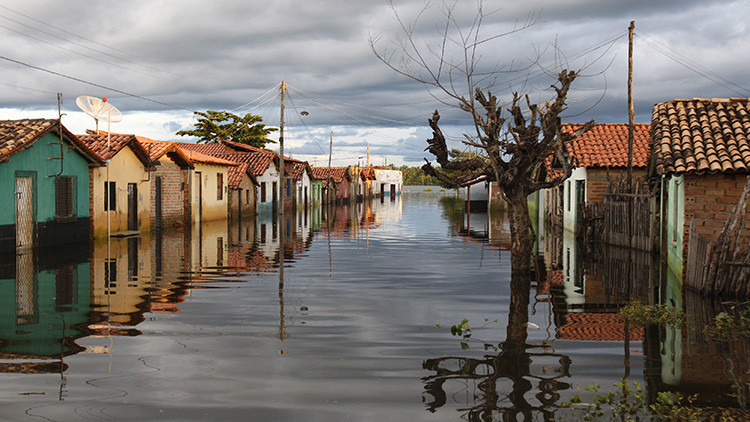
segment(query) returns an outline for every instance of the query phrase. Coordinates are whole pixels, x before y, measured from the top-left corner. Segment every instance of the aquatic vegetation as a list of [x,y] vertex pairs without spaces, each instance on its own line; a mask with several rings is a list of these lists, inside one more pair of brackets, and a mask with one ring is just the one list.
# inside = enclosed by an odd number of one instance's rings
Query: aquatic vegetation
[[655,325],[668,326],[680,326],[684,324],[685,320],[685,316],[683,312],[671,306],[663,304],[646,305],[636,299],[634,301],[620,309],[620,314],[626,320],[633,324],[641,326]]

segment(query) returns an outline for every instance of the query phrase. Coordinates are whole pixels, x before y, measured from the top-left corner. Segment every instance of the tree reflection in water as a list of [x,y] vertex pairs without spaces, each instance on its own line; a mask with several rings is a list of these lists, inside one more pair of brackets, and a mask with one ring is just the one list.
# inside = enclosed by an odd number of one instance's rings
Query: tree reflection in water
[[[520,414],[527,420],[541,416],[543,420],[554,420],[554,415],[560,395],[558,391],[570,389],[571,385],[560,379],[571,377],[569,371],[571,360],[567,356],[542,350],[534,351],[541,346],[527,345],[528,313],[531,280],[531,276],[514,274],[511,281],[511,297],[506,340],[500,344],[498,355],[486,355],[484,359],[450,356],[424,360],[422,367],[435,373],[423,378],[427,411],[434,412],[448,402],[446,397],[456,395],[462,391],[445,391],[453,384],[448,381],[457,381],[463,391],[466,385],[474,384],[476,389],[467,399],[467,406],[457,409],[470,421],[503,420],[516,420]],[[556,367],[545,365],[542,373],[532,373],[532,363],[548,363],[551,359]],[[530,403],[526,398],[527,393],[535,389],[536,402]]]

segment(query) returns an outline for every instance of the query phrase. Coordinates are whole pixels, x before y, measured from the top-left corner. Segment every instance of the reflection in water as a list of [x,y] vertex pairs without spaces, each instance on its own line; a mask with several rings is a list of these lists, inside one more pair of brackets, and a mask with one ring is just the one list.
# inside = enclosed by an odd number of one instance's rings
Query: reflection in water
[[[49,388],[50,378],[15,375],[2,387],[12,402],[25,403],[18,393],[47,391],[44,400],[48,419],[71,419],[79,407],[132,412],[132,419],[154,420],[167,410],[173,420],[210,418],[197,410],[207,403],[232,418],[260,411],[266,419],[287,420],[310,418],[342,420],[384,413],[383,420],[419,420],[427,416],[414,392],[422,390],[430,420],[454,420],[456,408],[470,420],[538,418],[553,419],[558,405],[588,383],[612,384],[628,372],[624,361],[630,353],[633,379],[644,380],[651,400],[659,391],[700,392],[703,403],[731,405],[736,402],[728,394],[732,380],[725,373],[727,358],[743,350],[714,342],[693,327],[703,327],[728,306],[686,294],[675,277],[665,283],[647,256],[630,255],[613,248],[591,248],[560,232],[541,237],[546,253],[534,264],[539,273],[533,280],[509,277],[509,260],[484,259],[487,250],[507,259],[508,225],[502,213],[464,215],[462,204],[423,194],[405,194],[406,200],[369,202],[225,222],[205,222],[196,229],[164,231],[133,238],[114,238],[107,244],[84,245],[49,254],[14,255],[0,260],[0,373],[60,373]],[[684,304],[691,323],[682,329],[626,327],[615,312],[633,296],[650,303]],[[444,318],[487,317],[500,311],[496,344],[485,350],[460,351],[457,341],[432,325]],[[67,396],[71,413],[48,402]],[[529,321],[544,326],[535,332]]]
[[[436,373],[423,378],[426,392],[434,398],[427,403],[427,409],[432,412],[446,404],[447,396],[458,397],[450,388],[463,390],[467,384],[474,385],[475,390],[470,392],[468,406],[457,409],[470,421],[503,420],[517,420],[518,415],[529,421],[540,416],[544,420],[554,420],[554,415],[560,396],[559,391],[570,389],[570,384],[561,380],[570,377],[570,358],[547,350],[543,347],[528,344],[527,340],[531,278],[515,274],[511,281],[511,296],[505,340],[499,346],[499,354],[488,355],[483,359],[460,357],[447,357],[428,359],[422,364],[425,369]],[[526,395],[533,392],[534,402],[529,402]]]

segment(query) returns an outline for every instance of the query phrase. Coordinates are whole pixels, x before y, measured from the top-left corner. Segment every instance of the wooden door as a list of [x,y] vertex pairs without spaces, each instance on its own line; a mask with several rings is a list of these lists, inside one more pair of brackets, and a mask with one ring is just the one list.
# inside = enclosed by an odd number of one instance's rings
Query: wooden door
[[137,184],[135,183],[128,183],[128,205],[127,226],[127,230],[132,231],[138,231],[138,218],[137,195],[138,197]]
[[32,177],[16,177],[16,246],[18,250],[27,249],[33,247],[33,235],[34,227],[33,216]]

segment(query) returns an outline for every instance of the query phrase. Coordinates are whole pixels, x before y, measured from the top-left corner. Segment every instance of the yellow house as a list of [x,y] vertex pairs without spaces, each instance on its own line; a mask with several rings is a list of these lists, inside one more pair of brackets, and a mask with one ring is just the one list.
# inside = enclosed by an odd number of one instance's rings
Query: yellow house
[[149,171],[149,155],[134,135],[111,134],[110,138],[102,134],[77,135],[101,160],[105,162],[105,166],[90,168],[90,189],[89,204],[92,229],[91,233],[94,238],[107,238],[108,234],[148,233],[150,229],[150,199],[151,179]]
[[182,150],[194,166],[190,176],[192,220],[194,225],[203,221],[226,220],[228,216],[229,190],[229,168],[235,167],[237,163],[191,150]]

